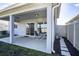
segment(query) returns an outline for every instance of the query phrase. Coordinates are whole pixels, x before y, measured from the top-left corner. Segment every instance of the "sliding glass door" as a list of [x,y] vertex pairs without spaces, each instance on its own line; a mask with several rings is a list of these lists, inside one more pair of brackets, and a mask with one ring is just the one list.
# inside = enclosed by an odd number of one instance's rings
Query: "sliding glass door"
[[26,34],[29,35],[34,35],[34,23],[28,23],[28,26],[26,30]]

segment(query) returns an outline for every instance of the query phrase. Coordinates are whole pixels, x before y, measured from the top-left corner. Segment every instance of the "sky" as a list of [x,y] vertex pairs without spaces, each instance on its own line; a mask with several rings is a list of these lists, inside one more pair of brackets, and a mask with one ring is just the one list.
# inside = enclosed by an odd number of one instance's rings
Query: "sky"
[[65,25],[65,23],[72,19],[72,18],[78,14],[79,14],[79,4],[77,3],[78,4],[74,3],[63,3],[61,6],[59,19],[57,20],[57,24],[60,25]]
[[[11,3],[0,3],[0,10],[1,10],[13,4],[14,3],[9,4]],[[0,23],[3,23],[7,25],[9,23],[6,21],[0,20]]]
[[5,8],[13,4],[14,3],[0,3],[0,10]]

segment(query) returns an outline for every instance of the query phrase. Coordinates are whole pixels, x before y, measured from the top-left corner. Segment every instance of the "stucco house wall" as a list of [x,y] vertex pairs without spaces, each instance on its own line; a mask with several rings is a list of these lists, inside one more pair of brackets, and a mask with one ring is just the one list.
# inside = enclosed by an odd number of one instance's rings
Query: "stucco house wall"
[[46,18],[39,18],[35,19],[31,19],[21,20],[20,22],[16,23],[17,27],[17,28],[14,29],[14,33],[20,36],[25,36],[26,34],[27,27],[27,23],[37,23],[41,22],[46,21]]

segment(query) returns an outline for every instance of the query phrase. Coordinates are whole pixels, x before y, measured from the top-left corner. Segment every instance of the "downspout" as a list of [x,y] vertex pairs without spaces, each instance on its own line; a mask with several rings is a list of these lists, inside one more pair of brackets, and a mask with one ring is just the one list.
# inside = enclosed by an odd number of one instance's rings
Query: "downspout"
[[[56,29],[55,20],[55,8],[59,7],[61,4],[60,3],[58,4],[55,6],[54,6],[52,10],[53,10],[52,15],[52,17],[54,21],[54,29],[52,28],[54,31],[54,39],[53,37],[51,38],[55,40],[55,27]],[[54,48],[54,41],[52,41],[52,52],[55,53]]]

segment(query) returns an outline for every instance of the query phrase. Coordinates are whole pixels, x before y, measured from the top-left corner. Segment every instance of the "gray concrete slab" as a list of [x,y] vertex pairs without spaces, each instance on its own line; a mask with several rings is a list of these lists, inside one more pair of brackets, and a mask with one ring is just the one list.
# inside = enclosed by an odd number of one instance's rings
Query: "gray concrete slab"
[[[46,40],[44,39],[45,40],[41,39],[43,40],[39,39],[34,39],[34,37],[16,37],[13,39],[13,43],[12,44],[24,47],[37,50],[39,51],[46,52]],[[10,43],[10,41],[9,37],[5,38],[0,39],[0,41],[1,41],[5,42]]]

